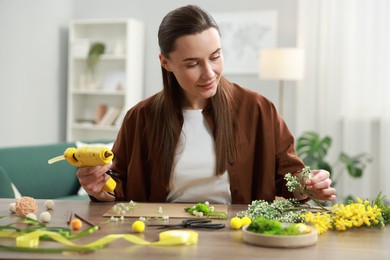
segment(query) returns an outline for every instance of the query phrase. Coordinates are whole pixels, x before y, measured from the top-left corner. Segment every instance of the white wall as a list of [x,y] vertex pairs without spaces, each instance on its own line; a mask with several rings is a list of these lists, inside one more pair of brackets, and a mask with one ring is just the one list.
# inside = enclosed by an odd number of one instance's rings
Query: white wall
[[66,87],[67,62],[66,58],[67,38],[67,24],[72,14],[72,5],[66,0],[40,0],[36,1],[20,0],[0,0],[0,130],[0,146],[9,146],[56,142],[65,139]]
[[[145,0],[141,1],[137,0],[37,0],[33,1],[25,0],[0,0],[0,110],[0,147],[20,145],[51,143],[65,140],[67,68],[67,26],[70,19],[77,18],[98,18],[131,17],[144,21],[146,29],[145,76],[145,86],[144,97],[149,96],[162,89],[161,72],[158,60],[157,30],[162,18],[169,11],[184,4],[198,4],[210,12],[261,10],[273,9],[278,11],[278,47],[296,46],[297,0],[288,1],[280,0],[241,0],[239,4],[232,0],[203,0],[193,1],[173,0],[165,1]],[[243,86],[259,92],[268,97],[277,104],[278,100],[277,82],[259,80],[256,74],[249,76],[228,76],[229,79]],[[294,105],[295,95],[294,88],[287,88],[285,95],[285,118],[294,133]],[[295,85],[293,82],[286,85]]]

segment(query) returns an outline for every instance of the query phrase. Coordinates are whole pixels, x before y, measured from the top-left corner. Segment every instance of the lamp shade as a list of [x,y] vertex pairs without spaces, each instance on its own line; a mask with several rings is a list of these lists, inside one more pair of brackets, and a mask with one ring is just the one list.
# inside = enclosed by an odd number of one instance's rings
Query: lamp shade
[[259,77],[263,79],[286,80],[299,80],[303,78],[304,72],[304,52],[302,49],[292,48],[275,48],[271,49],[260,49]]

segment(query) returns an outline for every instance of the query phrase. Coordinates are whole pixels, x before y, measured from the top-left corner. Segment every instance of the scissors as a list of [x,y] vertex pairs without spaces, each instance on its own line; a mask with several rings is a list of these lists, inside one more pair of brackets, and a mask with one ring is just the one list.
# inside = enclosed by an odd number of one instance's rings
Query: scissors
[[155,224],[149,225],[147,226],[159,227],[159,229],[170,228],[192,228],[196,229],[200,228],[209,229],[220,229],[225,227],[225,224],[209,223],[213,221],[206,219],[189,219],[187,220],[183,220],[181,224]]

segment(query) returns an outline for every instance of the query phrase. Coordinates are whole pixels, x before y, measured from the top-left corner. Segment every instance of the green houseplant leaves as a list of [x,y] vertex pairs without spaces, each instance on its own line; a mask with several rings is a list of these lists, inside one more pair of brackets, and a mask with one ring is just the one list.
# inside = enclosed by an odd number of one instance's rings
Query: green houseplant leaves
[[87,64],[86,62],[87,70],[92,74],[96,73],[95,72],[96,66],[99,60],[101,55],[103,54],[105,50],[105,45],[102,43],[98,42],[91,44],[87,58]]
[[308,166],[312,169],[323,169],[330,172],[333,180],[332,186],[335,186],[342,173],[346,171],[351,177],[358,178],[362,177],[364,171],[367,164],[371,161],[369,157],[365,152],[354,156],[350,156],[343,152],[340,153],[335,163],[332,164],[327,161],[326,157],[331,146],[332,142],[332,138],[329,136],[321,137],[318,133],[311,131],[307,131],[298,137],[296,146],[297,154],[304,162]]
[[309,166],[313,169],[323,169],[331,172],[331,166],[325,159],[328,151],[331,145],[332,139],[328,136],[321,138],[316,132],[306,132],[301,136],[299,137],[297,143],[296,148],[298,156],[304,161],[305,165]]

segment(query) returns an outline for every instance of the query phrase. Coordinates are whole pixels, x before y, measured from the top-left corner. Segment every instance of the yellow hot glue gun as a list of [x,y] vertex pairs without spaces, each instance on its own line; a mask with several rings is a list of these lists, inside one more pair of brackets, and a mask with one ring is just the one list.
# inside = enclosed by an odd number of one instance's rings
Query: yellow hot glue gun
[[[78,167],[102,166],[111,162],[114,156],[113,152],[109,149],[103,146],[82,146],[84,147],[76,148],[72,147],[65,150],[64,154],[53,158],[48,161],[49,165],[50,164],[57,162],[61,160],[66,160],[72,165]],[[116,186],[116,182],[110,177],[104,186],[102,190],[109,192],[113,192]],[[111,175],[111,171],[108,171],[107,174]]]

